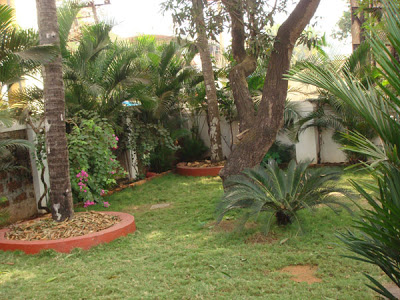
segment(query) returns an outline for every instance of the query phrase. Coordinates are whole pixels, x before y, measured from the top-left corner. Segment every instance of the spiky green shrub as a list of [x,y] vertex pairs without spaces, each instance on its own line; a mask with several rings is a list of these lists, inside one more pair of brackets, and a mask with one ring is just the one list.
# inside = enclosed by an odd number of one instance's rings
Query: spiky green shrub
[[[341,235],[341,239],[345,242],[348,248],[360,256],[354,258],[377,265],[388,277],[395,284],[400,288],[400,257],[399,250],[400,230],[399,205],[400,159],[399,153],[400,145],[400,63],[396,54],[400,53],[400,24],[399,20],[400,10],[395,1],[389,1],[383,0],[383,30],[372,27],[367,42],[371,48],[376,67],[373,71],[373,77],[366,83],[362,82],[348,71],[348,65],[339,73],[326,66],[318,66],[314,64],[308,64],[304,72],[291,72],[290,79],[315,86],[326,91],[341,99],[362,117],[365,121],[379,136],[381,144],[375,144],[360,132],[349,132],[343,135],[349,142],[344,149],[369,157],[370,170],[377,180],[378,196],[370,196],[365,189],[372,187],[353,184],[361,195],[367,200],[370,205],[367,210],[361,210],[361,218],[355,220],[355,226],[360,232],[350,231]],[[382,284],[370,276],[366,275],[372,283],[371,288],[381,294],[391,299],[397,299]]]
[[332,182],[339,177],[340,173],[336,171],[331,171],[324,169],[309,169],[310,162],[302,162],[298,164],[293,160],[289,163],[287,170],[280,169],[278,165],[274,160],[270,160],[267,164],[244,170],[240,175],[232,176],[226,180],[226,191],[218,207],[219,214],[218,221],[221,221],[223,217],[228,211],[236,209],[241,209],[245,210],[243,224],[251,217],[257,216],[262,212],[273,212],[267,220],[265,228],[267,231],[274,215],[278,225],[286,225],[292,223],[294,219],[300,223],[297,212],[302,209],[313,209],[316,205],[323,204],[336,204],[343,205],[332,192],[338,192],[344,194],[348,194],[346,190],[336,187]]
[[[350,257],[352,258],[379,266],[382,270],[396,285],[400,287],[400,184],[400,172],[397,168],[390,167],[390,171],[382,177],[378,177],[379,194],[374,196],[366,192],[365,189],[355,182],[352,183],[359,193],[368,201],[370,208],[366,209],[361,209],[361,218],[355,221],[354,227],[359,230],[360,234],[355,234],[352,230],[338,236],[344,242],[348,249],[359,255]],[[396,299],[385,287],[376,280],[367,274],[364,274],[371,280],[374,285],[367,285],[372,289],[384,296],[390,299]]]

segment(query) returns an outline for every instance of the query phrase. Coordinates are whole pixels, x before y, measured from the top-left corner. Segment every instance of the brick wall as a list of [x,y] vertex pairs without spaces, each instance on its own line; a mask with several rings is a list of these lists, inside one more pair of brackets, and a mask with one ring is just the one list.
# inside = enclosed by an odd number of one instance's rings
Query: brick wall
[[[37,213],[37,210],[35,196],[31,170],[30,158],[28,150],[19,149],[17,150],[13,150],[13,155],[17,164],[26,168],[26,170],[18,170],[0,173],[0,197],[6,197],[9,204],[8,208],[10,217],[10,221],[14,221],[26,218],[32,216]],[[0,140],[7,139],[27,139],[26,130],[17,130],[15,131],[4,132],[0,133]]]

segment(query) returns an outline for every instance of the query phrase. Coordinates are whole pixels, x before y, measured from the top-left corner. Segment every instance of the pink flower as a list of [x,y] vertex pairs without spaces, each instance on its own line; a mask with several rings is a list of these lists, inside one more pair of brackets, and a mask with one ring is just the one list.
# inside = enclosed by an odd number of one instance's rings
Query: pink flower
[[104,195],[105,193],[104,189],[102,189],[100,195]]
[[115,140],[118,141],[119,141],[119,139],[116,135]]
[[87,206],[95,205],[95,202],[93,201],[89,201],[89,200],[84,203],[84,208],[89,207]]
[[81,176],[79,172],[76,176],[78,178]]
[[85,194],[87,191],[88,190],[84,190]]
[[110,206],[109,202],[103,202],[103,206],[106,208],[108,208]]

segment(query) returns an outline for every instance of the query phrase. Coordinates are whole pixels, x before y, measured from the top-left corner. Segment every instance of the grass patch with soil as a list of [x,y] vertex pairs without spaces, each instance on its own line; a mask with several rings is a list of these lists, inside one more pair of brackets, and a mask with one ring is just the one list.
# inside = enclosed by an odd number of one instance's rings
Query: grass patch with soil
[[[352,217],[344,210],[338,215],[328,208],[318,207],[316,212],[300,211],[305,231],[301,234],[296,223],[285,228],[274,226],[265,240],[258,232],[259,225],[256,221],[239,233],[229,224],[235,220],[235,215],[231,214],[220,230],[215,228],[215,207],[223,192],[221,182],[219,178],[183,177],[171,174],[161,178],[157,178],[143,185],[126,189],[107,197],[112,207],[106,209],[99,206],[97,210],[108,210],[132,213],[135,217],[137,228],[135,234],[96,247],[88,251],[74,250],[70,255],[47,251],[37,255],[28,255],[18,252],[0,252],[0,299],[179,299],[249,299],[261,297],[265,299],[375,299],[374,295],[365,285],[367,279],[363,276],[364,272],[382,279],[382,275],[376,267],[340,256],[348,253],[335,236],[336,231],[343,231],[351,226]],[[305,281],[295,282],[292,274],[282,271],[289,266],[312,266],[312,277],[318,278],[312,284]],[[346,178],[367,178],[366,174],[350,172],[337,183],[348,186]],[[158,209],[150,209],[153,204],[169,203]]]

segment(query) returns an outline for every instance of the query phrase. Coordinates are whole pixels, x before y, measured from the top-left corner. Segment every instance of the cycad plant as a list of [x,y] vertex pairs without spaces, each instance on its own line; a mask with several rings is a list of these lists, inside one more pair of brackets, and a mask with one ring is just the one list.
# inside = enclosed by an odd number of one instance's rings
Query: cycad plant
[[267,164],[244,170],[242,174],[228,178],[226,182],[226,191],[218,207],[219,216],[218,221],[221,221],[223,217],[228,211],[236,209],[245,209],[244,220],[245,223],[250,217],[258,216],[262,211],[273,212],[267,221],[266,228],[268,228],[274,215],[278,225],[286,225],[291,223],[295,220],[300,224],[297,212],[305,208],[310,209],[320,204],[336,204],[343,205],[332,192],[346,193],[348,192],[334,185],[332,181],[338,178],[341,173],[325,169],[308,169],[310,162],[302,162],[298,164],[293,160],[289,163],[287,170],[280,169],[278,165],[274,160],[270,160]]
[[[365,187],[352,182],[355,187],[368,202],[371,206],[361,211],[361,218],[356,220],[355,227],[359,233],[349,232],[340,236],[350,250],[357,254],[357,258],[376,265],[383,271],[394,284],[400,287],[400,223],[399,219],[400,197],[398,186],[399,182],[400,162],[400,118],[400,63],[396,54],[400,53],[400,22],[398,17],[400,13],[399,7],[391,1],[382,1],[384,5],[383,10],[383,17],[384,31],[379,31],[371,27],[371,33],[368,39],[376,65],[373,71],[374,76],[367,83],[362,82],[345,69],[344,72],[338,73],[327,66],[320,66],[309,63],[307,68],[301,72],[294,72],[289,78],[305,83],[314,85],[329,92],[343,101],[352,109],[358,112],[371,128],[376,131],[381,141],[378,145],[372,142],[364,135],[358,132],[350,132],[343,135],[352,142],[346,149],[369,157],[370,170],[377,180],[378,196],[372,197],[366,192]],[[391,299],[397,299],[381,283],[366,274],[373,284],[370,288]]]

